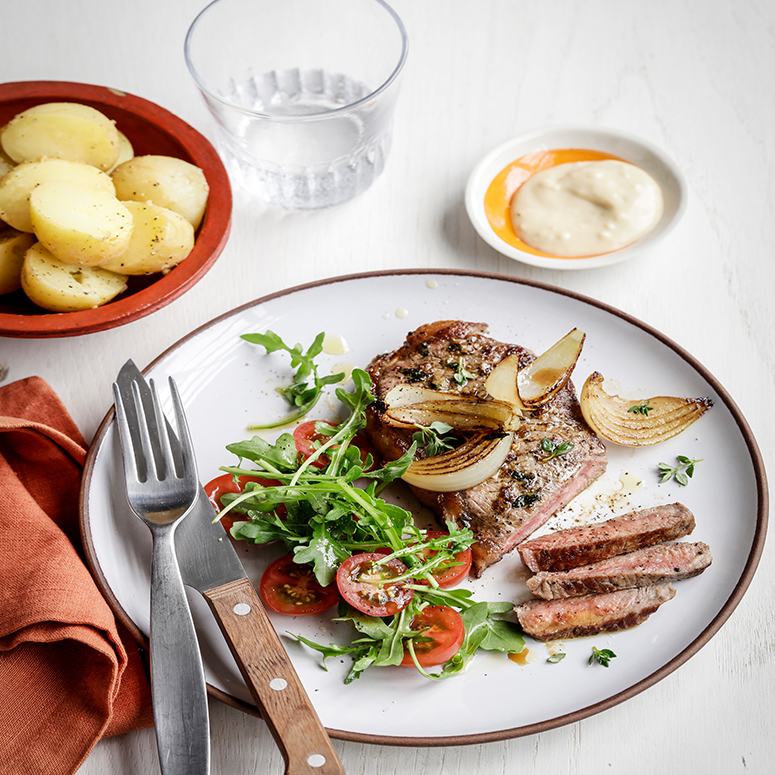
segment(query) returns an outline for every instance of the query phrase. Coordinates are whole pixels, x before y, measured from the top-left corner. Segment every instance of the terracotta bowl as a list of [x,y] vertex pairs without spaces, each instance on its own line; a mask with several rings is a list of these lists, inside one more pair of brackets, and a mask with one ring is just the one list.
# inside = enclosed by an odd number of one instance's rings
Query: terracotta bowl
[[73,336],[101,331],[131,322],[158,310],[183,294],[204,276],[222,252],[228,238],[231,222],[232,198],[228,176],[218,154],[208,140],[186,123],[165,109],[142,98],[102,86],[52,81],[30,81],[0,84],[0,126],[25,109],[44,102],[77,102],[92,106],[111,118],[132,143],[136,155],[154,154],[178,157],[196,165],[203,170],[210,188],[208,208],[197,233],[195,247],[186,259],[166,275],[161,274],[129,278],[127,290],[111,302],[99,308],[75,312],[59,313],[48,312],[32,304],[21,290],[0,297],[0,336],[20,338],[38,338]]

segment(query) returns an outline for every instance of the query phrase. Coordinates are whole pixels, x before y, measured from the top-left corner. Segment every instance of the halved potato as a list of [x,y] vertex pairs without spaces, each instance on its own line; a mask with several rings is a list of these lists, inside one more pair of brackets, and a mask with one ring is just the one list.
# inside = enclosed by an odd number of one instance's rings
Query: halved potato
[[517,374],[517,389],[522,403],[530,408],[542,405],[563,388],[570,378],[582,349],[585,338],[585,333],[575,328]]
[[194,229],[190,222],[181,215],[168,209],[149,203],[126,201],[122,203],[132,215],[133,221],[132,234],[127,249],[117,258],[101,266],[108,270],[128,275],[141,275],[161,272],[166,273],[188,256],[194,246]]
[[36,241],[34,235],[9,228],[0,231],[0,295],[14,292],[21,287],[21,272],[26,250]]
[[81,266],[99,266],[117,258],[128,248],[133,228],[133,218],[126,206],[109,193],[91,188],[75,186],[65,182],[52,182],[43,184],[33,190],[30,200],[30,214],[35,234],[43,245],[59,260]]
[[662,396],[636,400],[627,400],[615,395],[609,395],[603,388],[604,377],[598,372],[593,372],[585,383],[580,394],[580,404],[584,418],[597,435],[609,441],[626,446],[649,446],[671,438],[684,430],[706,412],[713,404],[710,398],[689,398]]
[[113,299],[126,288],[126,277],[97,267],[81,267],[63,263],[57,259],[40,243],[36,243],[26,251],[22,268],[21,279],[22,288],[33,303],[45,309],[56,312],[66,312],[90,309],[103,305]]
[[182,215],[189,220],[195,229],[199,226],[205,211],[209,192],[209,187],[203,172],[200,168],[183,160],[168,156],[147,155],[135,157],[119,165],[111,174],[116,190],[117,197],[121,200],[129,200],[152,203],[169,209]]
[[134,149],[130,141],[124,133],[118,130],[120,148],[118,157],[112,168],[107,172],[112,172],[118,165],[130,160],[130,159],[134,158]]
[[47,159],[19,164],[9,171],[0,181],[0,216],[7,224],[20,231],[33,232],[33,227],[30,215],[30,197],[33,190],[44,183],[60,181],[101,190],[115,196],[115,189],[110,176],[93,166],[69,160]]
[[0,143],[7,154],[18,163],[35,160],[44,157],[76,161],[92,165],[104,171],[113,168],[119,154],[120,144],[118,132],[113,122],[98,110],[84,104],[64,102],[54,102],[35,106],[16,115],[1,131]]
[[0,179],[15,166],[15,162],[3,151],[0,146]]

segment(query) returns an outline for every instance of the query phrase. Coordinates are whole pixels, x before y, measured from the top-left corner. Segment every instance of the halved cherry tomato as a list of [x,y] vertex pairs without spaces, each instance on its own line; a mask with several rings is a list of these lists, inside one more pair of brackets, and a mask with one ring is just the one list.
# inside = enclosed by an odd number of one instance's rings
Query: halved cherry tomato
[[[457,584],[468,575],[472,564],[472,555],[471,548],[469,547],[455,555],[453,561],[448,565],[441,565],[431,573],[441,588],[448,588]],[[430,539],[439,538],[449,534],[443,531],[428,531],[427,536]],[[425,550],[423,554],[426,560],[438,554],[433,550]],[[419,583],[429,583],[424,580],[419,580]]]
[[270,564],[262,575],[259,586],[261,597],[267,606],[278,613],[293,615],[308,615],[320,613],[336,605],[339,600],[338,588],[333,583],[326,587],[321,586],[315,577],[312,568],[308,565],[296,563],[292,555],[284,555]]
[[391,583],[391,579],[397,578],[407,572],[407,567],[397,559],[392,559],[382,563],[386,556],[377,552],[353,555],[342,562],[337,572],[336,581],[339,592],[344,600],[358,610],[372,616],[382,617],[396,614],[406,606],[413,597],[413,590],[405,588],[405,582]]
[[[452,607],[429,605],[414,617],[410,626],[412,630],[422,631],[421,637],[432,639],[427,641],[415,639],[413,643],[414,652],[419,664],[424,667],[438,665],[447,661],[458,652],[465,638],[465,629],[463,621],[459,613]],[[404,666],[414,665],[410,652],[405,647],[405,654],[400,664]]]
[[[245,475],[240,476],[236,482],[232,474],[225,474],[215,478],[203,486],[216,513],[222,510],[221,497],[227,493],[241,493],[248,482],[256,482],[264,486],[273,486],[281,483],[277,481]],[[247,518],[243,514],[234,513],[234,516],[228,515],[223,517],[219,520],[224,528],[228,532],[236,521],[243,521]],[[283,506],[282,510],[278,509],[278,514],[282,518],[285,510]]]
[[[315,427],[318,422],[334,427],[332,423],[325,421],[307,421],[294,428],[293,435],[297,450],[304,459],[310,457],[320,446],[328,441],[331,437],[321,433]],[[357,431],[351,443],[359,449],[362,462],[365,463],[368,455],[371,455],[372,461],[376,461],[376,454],[365,435]],[[313,461],[312,465],[319,468],[324,468],[330,463],[330,457],[324,453]]]

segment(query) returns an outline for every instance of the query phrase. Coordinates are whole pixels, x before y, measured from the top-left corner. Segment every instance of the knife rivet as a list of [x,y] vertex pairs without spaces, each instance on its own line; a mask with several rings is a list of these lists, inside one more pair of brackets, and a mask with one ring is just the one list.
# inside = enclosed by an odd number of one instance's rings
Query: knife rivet
[[284,690],[287,686],[287,681],[282,678],[273,678],[269,684],[270,688],[276,691],[280,691]]
[[251,611],[251,607],[246,603],[239,603],[234,606],[233,611],[237,615],[242,616],[246,615]]
[[322,767],[326,762],[326,757],[320,754],[313,754],[308,757],[307,762],[311,767],[317,768]]

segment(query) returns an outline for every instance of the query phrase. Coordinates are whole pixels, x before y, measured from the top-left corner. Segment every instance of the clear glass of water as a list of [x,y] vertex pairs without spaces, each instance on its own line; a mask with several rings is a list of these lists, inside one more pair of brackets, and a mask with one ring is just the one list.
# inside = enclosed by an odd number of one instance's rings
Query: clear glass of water
[[215,121],[215,139],[233,182],[266,203],[292,209],[317,209],[342,203],[365,191],[382,171],[388,154],[398,82],[407,54],[407,33],[398,15],[382,0],[214,0],[194,20],[185,39],[186,62]]

